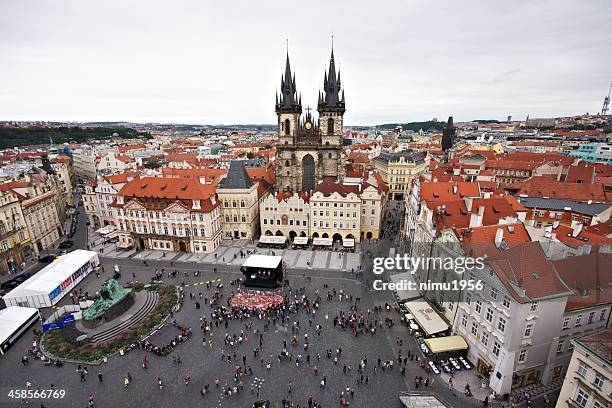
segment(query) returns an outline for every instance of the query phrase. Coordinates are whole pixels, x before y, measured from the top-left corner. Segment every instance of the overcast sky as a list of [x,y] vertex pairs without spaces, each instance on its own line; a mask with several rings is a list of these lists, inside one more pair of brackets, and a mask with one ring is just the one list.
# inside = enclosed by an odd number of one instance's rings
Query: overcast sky
[[346,125],[358,125],[446,118],[453,114],[456,121],[480,118],[516,118],[597,113],[612,79],[612,1],[604,0],[490,1],[449,0],[423,1],[290,1],[252,0],[210,1],[200,0],[170,1],[0,0],[0,120],[66,120],[83,121],[116,120],[219,124],[242,123],[276,123],[274,95],[279,86],[285,60],[285,39],[289,37],[289,53],[304,106],[315,106],[330,52],[331,35],[346,94]]

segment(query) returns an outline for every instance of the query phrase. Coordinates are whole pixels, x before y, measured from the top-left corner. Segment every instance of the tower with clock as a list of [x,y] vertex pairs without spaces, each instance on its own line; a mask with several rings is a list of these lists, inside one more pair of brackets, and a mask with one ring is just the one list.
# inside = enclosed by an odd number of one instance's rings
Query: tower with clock
[[318,93],[318,121],[313,117],[310,106],[306,108],[306,114],[302,117],[301,95],[297,92],[295,74],[292,74],[288,54],[280,91],[276,96],[276,111],[278,119],[278,134],[279,142],[276,155],[276,190],[296,192],[314,190],[315,186],[327,177],[333,177],[341,181],[344,177],[344,159],[342,155],[343,116],[345,111],[344,91],[341,87],[340,73],[336,73],[333,49],[332,49],[328,72],[324,76],[323,90]]

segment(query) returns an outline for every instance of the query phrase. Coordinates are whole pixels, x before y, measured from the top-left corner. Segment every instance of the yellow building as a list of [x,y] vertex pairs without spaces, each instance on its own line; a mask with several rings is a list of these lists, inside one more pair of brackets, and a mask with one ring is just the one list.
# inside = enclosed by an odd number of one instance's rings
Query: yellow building
[[366,182],[356,185],[339,184],[333,178],[327,178],[317,186],[310,200],[310,238],[332,238],[334,242],[341,242],[352,239],[357,243],[361,242],[364,238],[379,238],[384,193],[380,190]]
[[9,273],[13,273],[19,270],[21,263],[31,256],[30,240],[25,221],[18,196],[19,195],[10,189],[11,183],[0,185],[0,275],[4,275]]
[[405,151],[397,153],[384,152],[374,159],[374,168],[378,171],[382,178],[389,188],[389,199],[396,200],[403,200],[410,192],[412,181],[426,170],[425,155],[423,152],[409,151]]
[[267,189],[263,186],[264,180],[253,182],[248,174],[243,161],[235,160],[230,163],[230,166],[227,176],[221,180],[217,189],[217,193],[221,203],[223,239],[244,239],[251,240],[255,238],[259,235],[260,220],[259,213],[260,199],[262,199],[268,194]]

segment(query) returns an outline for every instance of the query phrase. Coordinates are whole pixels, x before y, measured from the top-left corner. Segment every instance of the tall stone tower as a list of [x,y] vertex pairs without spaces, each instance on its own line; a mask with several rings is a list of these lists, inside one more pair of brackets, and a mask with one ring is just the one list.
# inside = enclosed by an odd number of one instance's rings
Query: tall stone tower
[[286,61],[285,72],[281,79],[281,91],[276,96],[275,110],[278,117],[278,132],[279,142],[277,149],[275,166],[277,191],[310,191],[326,177],[333,177],[341,181],[344,177],[344,160],[342,156],[342,137],[343,115],[345,111],[344,94],[340,95],[341,90],[340,75],[336,73],[333,51],[332,49],[329,72],[325,74],[323,92],[320,91],[318,104],[319,120],[315,122],[310,107],[302,120],[302,109],[301,98],[296,90],[295,75],[292,75],[288,55]]

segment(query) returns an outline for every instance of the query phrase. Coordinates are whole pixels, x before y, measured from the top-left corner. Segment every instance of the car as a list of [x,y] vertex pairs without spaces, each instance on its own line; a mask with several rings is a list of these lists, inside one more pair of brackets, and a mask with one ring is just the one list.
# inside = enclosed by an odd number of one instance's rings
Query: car
[[55,257],[55,255],[47,255],[40,258],[39,257],[39,262],[42,263],[50,263],[54,261]]
[[74,243],[72,240],[66,240],[62,242],[61,242],[58,247],[61,249],[68,249],[72,247]]

